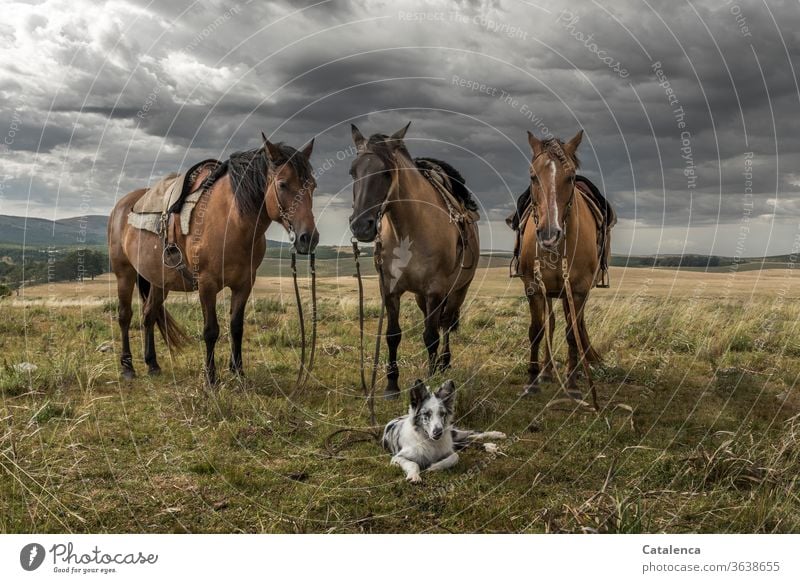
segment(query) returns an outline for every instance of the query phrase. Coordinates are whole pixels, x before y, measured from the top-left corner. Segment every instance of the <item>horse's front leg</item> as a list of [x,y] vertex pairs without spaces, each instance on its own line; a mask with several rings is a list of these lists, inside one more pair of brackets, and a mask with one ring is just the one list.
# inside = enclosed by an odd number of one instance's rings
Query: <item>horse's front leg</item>
[[131,268],[115,271],[116,277],[119,303],[118,308],[118,321],[121,333],[122,348],[121,352],[120,361],[123,379],[124,378],[129,380],[135,378],[130,342],[129,330],[133,313],[132,308],[132,297],[136,279],[136,272]]
[[400,312],[400,295],[389,294],[384,300],[387,313],[387,319],[386,340],[388,348],[387,377],[387,385],[383,396],[388,399],[394,399],[398,397],[400,392],[398,381],[399,377],[399,367],[397,361],[397,355],[398,349],[402,336],[399,320]]
[[230,371],[238,375],[243,375],[242,351],[242,346],[245,312],[247,303],[252,288],[251,284],[243,287],[232,288],[230,314],[231,354],[229,365]]
[[217,296],[218,290],[217,286],[211,283],[201,281],[199,288],[199,293],[204,319],[204,329],[203,334],[206,347],[205,367],[205,372],[206,380],[209,386],[215,386],[217,381],[215,359],[215,346],[219,336],[219,327],[217,318],[216,307]]
[[426,297],[425,324],[423,334],[423,339],[428,352],[429,376],[433,376],[437,368],[437,358],[440,341],[440,322],[444,304],[443,298],[437,294],[433,294]]
[[523,388],[522,396],[529,396],[539,393],[540,367],[538,355],[540,343],[544,335],[544,314],[547,298],[536,292],[530,285],[526,283],[526,293],[528,298],[531,321],[529,327],[528,334],[530,346],[530,354],[528,368],[528,382]]

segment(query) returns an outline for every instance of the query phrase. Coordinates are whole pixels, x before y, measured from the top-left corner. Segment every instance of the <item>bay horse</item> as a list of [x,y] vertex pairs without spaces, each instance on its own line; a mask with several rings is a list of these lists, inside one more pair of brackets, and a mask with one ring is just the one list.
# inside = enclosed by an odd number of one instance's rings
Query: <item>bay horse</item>
[[313,146],[313,139],[301,152],[283,143],[272,144],[262,133],[263,145],[256,149],[235,153],[216,169],[192,214],[188,235],[178,235],[178,241],[187,265],[192,267],[192,282],[177,270],[166,267],[162,261],[163,243],[160,235],[128,225],[128,215],[147,189],[138,189],[126,195],[117,202],[109,218],[108,235],[111,268],[116,277],[119,302],[119,323],[122,339],[121,365],[123,378],[131,379],[135,377],[129,339],[133,288],[137,285],[144,304],[143,321],[145,336],[144,359],[150,375],[157,375],[160,371],[155,349],[154,326],[158,327],[169,348],[181,348],[188,340],[186,333],[168,313],[163,305],[170,291],[190,292],[198,288],[204,321],[203,335],[206,347],[205,378],[209,385],[216,384],[215,346],[220,333],[216,311],[217,295],[225,286],[231,289],[230,322],[231,345],[230,371],[242,374],[242,343],[245,308],[266,249],[265,234],[272,221],[280,224],[288,231],[298,254],[307,254],[313,251],[319,239],[312,210],[312,195],[316,186],[309,161]]
[[[597,227],[593,213],[575,185],[576,172],[580,165],[576,152],[584,135],[582,130],[566,143],[556,138],[539,140],[529,130],[528,139],[532,152],[530,167],[531,207],[527,222],[534,222],[522,231],[519,271],[529,303],[531,320],[529,329],[530,355],[527,384],[523,388],[523,396],[539,393],[539,381],[552,379],[554,368],[549,342],[555,327],[555,318],[552,309],[552,299],[561,297],[567,325],[568,360],[566,390],[569,397],[580,398],[582,394],[577,386],[579,356],[588,369],[587,362],[599,362],[600,358],[591,345],[585,325],[584,308],[590,292],[595,283],[600,260],[597,239]],[[538,356],[540,341],[547,337],[544,368],[540,369]]]
[[[396,398],[399,394],[397,353],[402,335],[399,321],[401,296],[407,292],[413,293],[424,316],[423,340],[427,349],[429,374],[448,368],[451,360],[450,333],[458,328],[460,310],[474,276],[479,257],[479,233],[474,220],[460,222],[453,220],[452,210],[433,184],[422,173],[419,166],[425,160],[447,172],[453,195],[472,211],[477,209],[459,173],[447,163],[430,159],[412,159],[403,141],[410,123],[392,135],[374,134],[367,140],[354,124],[350,129],[357,151],[350,170],[353,181],[353,212],[350,218],[350,229],[359,242],[376,242],[374,259],[379,275],[379,285],[387,316],[386,340],[388,351],[386,398]],[[440,329],[445,334],[442,354],[438,355],[441,338]]]

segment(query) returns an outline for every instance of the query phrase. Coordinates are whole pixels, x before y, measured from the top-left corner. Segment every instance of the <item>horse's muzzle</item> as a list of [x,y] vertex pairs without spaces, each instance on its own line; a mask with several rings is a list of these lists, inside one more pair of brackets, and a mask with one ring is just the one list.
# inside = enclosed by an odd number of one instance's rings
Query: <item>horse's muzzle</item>
[[555,228],[541,229],[537,230],[537,239],[542,248],[549,251],[553,251],[562,239],[563,237],[563,230],[557,227]]
[[319,241],[319,233],[315,228],[312,232],[306,231],[299,234],[296,238],[294,244],[296,250],[299,254],[306,255],[314,251]]
[[350,225],[351,231],[355,237],[359,242],[366,243],[374,241],[377,235],[377,228],[375,218],[360,218],[357,220],[351,221]]

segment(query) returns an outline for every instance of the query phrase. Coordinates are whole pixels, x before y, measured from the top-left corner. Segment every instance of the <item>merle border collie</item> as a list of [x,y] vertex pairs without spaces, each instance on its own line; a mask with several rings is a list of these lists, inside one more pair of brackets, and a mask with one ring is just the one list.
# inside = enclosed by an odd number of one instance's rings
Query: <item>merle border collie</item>
[[[390,464],[400,466],[409,482],[416,483],[421,481],[420,472],[443,470],[454,466],[458,461],[459,457],[457,452],[484,439],[506,439],[506,434],[497,431],[479,432],[455,428],[452,423],[455,393],[455,385],[451,379],[447,381],[433,394],[421,380],[417,380],[410,391],[410,405],[408,414],[391,420],[384,429],[382,441],[383,447],[393,454]],[[498,453],[497,445],[493,443],[480,443],[484,450],[493,453]]]

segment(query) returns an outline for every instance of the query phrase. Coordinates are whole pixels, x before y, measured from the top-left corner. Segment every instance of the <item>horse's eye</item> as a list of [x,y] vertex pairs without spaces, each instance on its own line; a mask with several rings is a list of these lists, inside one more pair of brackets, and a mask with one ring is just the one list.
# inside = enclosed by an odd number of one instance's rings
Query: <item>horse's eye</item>
[[287,182],[283,180],[279,180],[277,184],[278,188],[282,190],[285,190],[287,187]]

